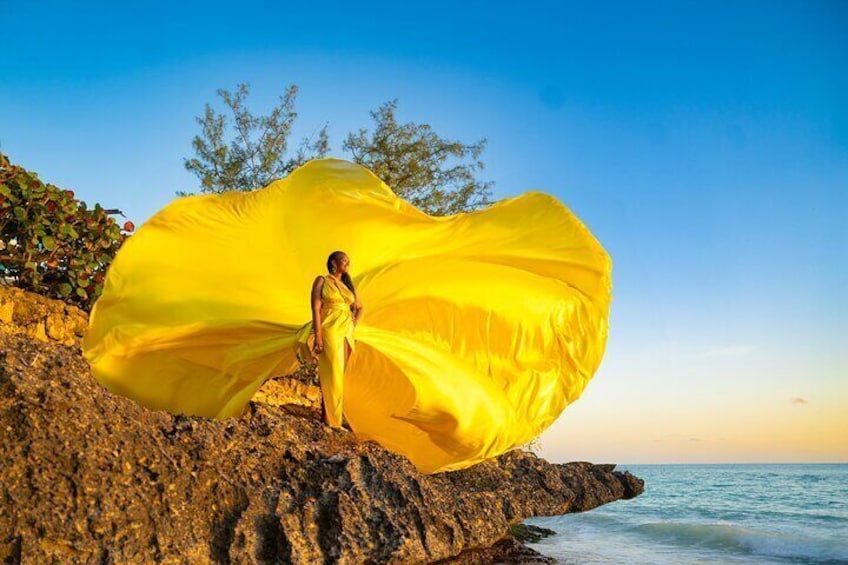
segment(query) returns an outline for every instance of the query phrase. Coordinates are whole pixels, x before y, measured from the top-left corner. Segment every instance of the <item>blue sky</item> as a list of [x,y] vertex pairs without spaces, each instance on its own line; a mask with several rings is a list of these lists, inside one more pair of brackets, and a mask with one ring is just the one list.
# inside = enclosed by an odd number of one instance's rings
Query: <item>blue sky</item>
[[328,122],[333,156],[348,157],[340,148],[347,131],[370,126],[369,110],[396,96],[399,119],[428,123],[442,135],[469,142],[488,138],[483,179],[495,181],[495,199],[538,188],[556,195],[582,219],[609,251],[614,261],[614,291],[607,356],[588,390],[541,438],[543,454],[553,459],[602,459],[627,462],[848,460],[848,417],[841,415],[848,399],[848,238],[844,229],[848,215],[848,4],[837,2],[549,2],[351,3],[207,2],[88,3],[0,2],[0,18],[7,33],[6,55],[0,60],[0,152],[87,201],[120,208],[138,225],[173,198],[176,190],[196,190],[196,179],[183,168],[204,102],[215,102],[215,90],[250,82],[252,109],[265,112],[290,83],[300,87],[294,141]]

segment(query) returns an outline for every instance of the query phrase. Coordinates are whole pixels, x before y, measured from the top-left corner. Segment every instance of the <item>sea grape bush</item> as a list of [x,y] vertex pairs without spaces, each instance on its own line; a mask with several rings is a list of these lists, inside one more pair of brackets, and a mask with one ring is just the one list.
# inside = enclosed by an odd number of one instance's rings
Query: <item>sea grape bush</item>
[[0,282],[71,303],[88,311],[101,293],[106,270],[117,252],[134,227],[130,221],[122,226],[98,204],[88,210],[86,203],[76,199],[73,192],[39,180],[37,174],[10,163],[7,156],[0,152]]

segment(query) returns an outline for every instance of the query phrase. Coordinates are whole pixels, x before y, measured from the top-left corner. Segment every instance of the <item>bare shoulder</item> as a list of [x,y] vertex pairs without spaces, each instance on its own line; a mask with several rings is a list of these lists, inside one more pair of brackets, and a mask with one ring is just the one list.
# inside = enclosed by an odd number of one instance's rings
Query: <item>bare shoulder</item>
[[319,292],[323,287],[324,283],[324,279],[323,275],[318,275],[313,282],[312,289],[313,292]]

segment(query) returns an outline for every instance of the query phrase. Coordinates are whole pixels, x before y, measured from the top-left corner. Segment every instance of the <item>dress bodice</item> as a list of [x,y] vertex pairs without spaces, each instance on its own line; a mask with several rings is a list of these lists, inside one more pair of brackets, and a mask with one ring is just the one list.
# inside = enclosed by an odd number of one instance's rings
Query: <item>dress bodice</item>
[[329,309],[340,309],[349,310],[349,306],[355,301],[355,297],[352,291],[342,282],[337,280],[331,276],[324,276],[324,283],[322,291],[322,299],[323,307]]

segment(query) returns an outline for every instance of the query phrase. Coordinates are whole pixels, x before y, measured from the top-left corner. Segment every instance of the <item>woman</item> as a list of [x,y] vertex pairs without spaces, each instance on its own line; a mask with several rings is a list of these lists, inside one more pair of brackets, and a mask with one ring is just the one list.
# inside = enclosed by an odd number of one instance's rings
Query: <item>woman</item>
[[350,427],[343,424],[342,410],[343,384],[345,368],[354,347],[353,329],[362,311],[362,304],[357,300],[356,292],[349,273],[350,259],[343,251],[334,251],[327,259],[328,275],[316,277],[313,283],[311,293],[312,321],[306,339],[308,349],[317,356],[318,370],[323,393],[322,410],[322,420],[332,427]]

